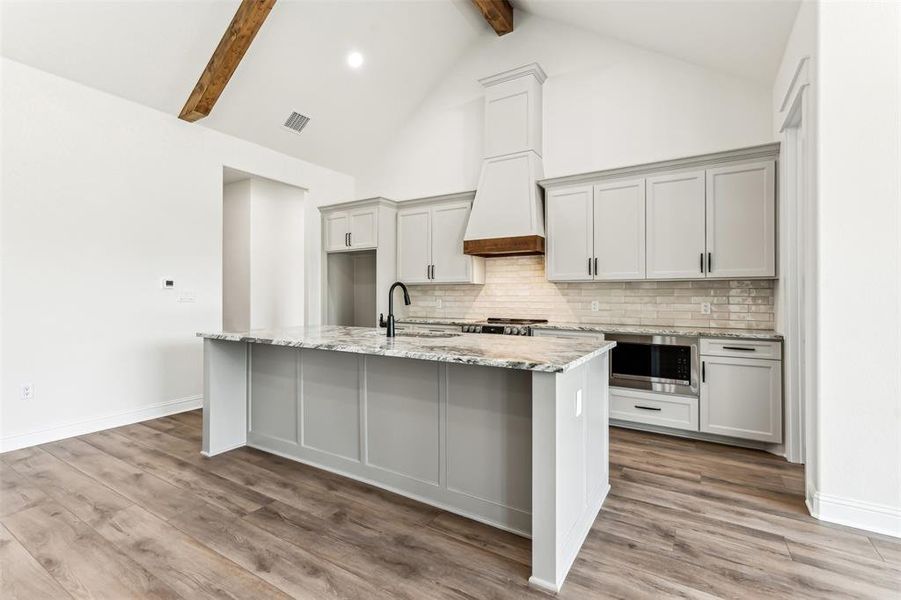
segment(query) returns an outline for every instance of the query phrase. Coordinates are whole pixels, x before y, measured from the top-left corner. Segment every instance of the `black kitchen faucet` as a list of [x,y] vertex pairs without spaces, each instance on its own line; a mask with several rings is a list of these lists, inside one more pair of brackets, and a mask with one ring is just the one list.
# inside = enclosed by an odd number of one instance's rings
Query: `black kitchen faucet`
[[389,288],[389,308],[387,324],[387,330],[386,337],[395,337],[395,319],[393,307],[393,293],[396,287],[400,286],[403,292],[404,302],[406,306],[411,304],[410,296],[406,287],[402,282],[397,281]]

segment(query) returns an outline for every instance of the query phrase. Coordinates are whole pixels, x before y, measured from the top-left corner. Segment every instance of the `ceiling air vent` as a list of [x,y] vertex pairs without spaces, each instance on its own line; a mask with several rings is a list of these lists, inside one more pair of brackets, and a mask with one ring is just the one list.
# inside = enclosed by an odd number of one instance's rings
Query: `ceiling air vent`
[[284,127],[295,133],[301,133],[304,128],[309,122],[311,118],[293,111],[284,124]]

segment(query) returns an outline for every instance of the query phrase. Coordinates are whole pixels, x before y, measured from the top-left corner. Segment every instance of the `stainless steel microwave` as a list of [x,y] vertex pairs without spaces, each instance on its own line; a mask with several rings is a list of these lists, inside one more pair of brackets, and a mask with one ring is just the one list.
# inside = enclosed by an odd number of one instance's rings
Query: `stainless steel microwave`
[[604,338],[617,342],[616,347],[612,350],[609,371],[609,385],[614,386],[648,390],[665,393],[698,396],[699,390],[699,340],[694,337],[648,335],[607,334]]

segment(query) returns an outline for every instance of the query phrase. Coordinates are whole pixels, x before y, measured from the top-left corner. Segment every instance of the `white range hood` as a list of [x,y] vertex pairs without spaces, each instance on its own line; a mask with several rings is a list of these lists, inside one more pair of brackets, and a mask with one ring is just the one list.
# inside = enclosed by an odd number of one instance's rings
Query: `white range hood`
[[536,182],[543,177],[541,153],[542,143],[542,85],[547,76],[536,62],[479,80],[485,89],[484,161],[472,210],[464,237],[464,250],[466,254],[484,257],[544,254],[545,227],[541,192]]

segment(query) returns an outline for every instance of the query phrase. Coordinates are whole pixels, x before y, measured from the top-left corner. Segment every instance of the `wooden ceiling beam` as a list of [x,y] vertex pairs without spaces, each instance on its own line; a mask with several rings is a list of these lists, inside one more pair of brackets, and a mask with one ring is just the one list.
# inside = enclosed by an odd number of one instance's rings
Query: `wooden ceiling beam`
[[499,36],[512,32],[514,28],[513,17],[513,8],[508,0],[472,0],[474,5],[479,9],[486,20]]
[[209,115],[213,108],[275,3],[277,0],[243,0],[180,113],[179,118],[190,122],[194,122]]

